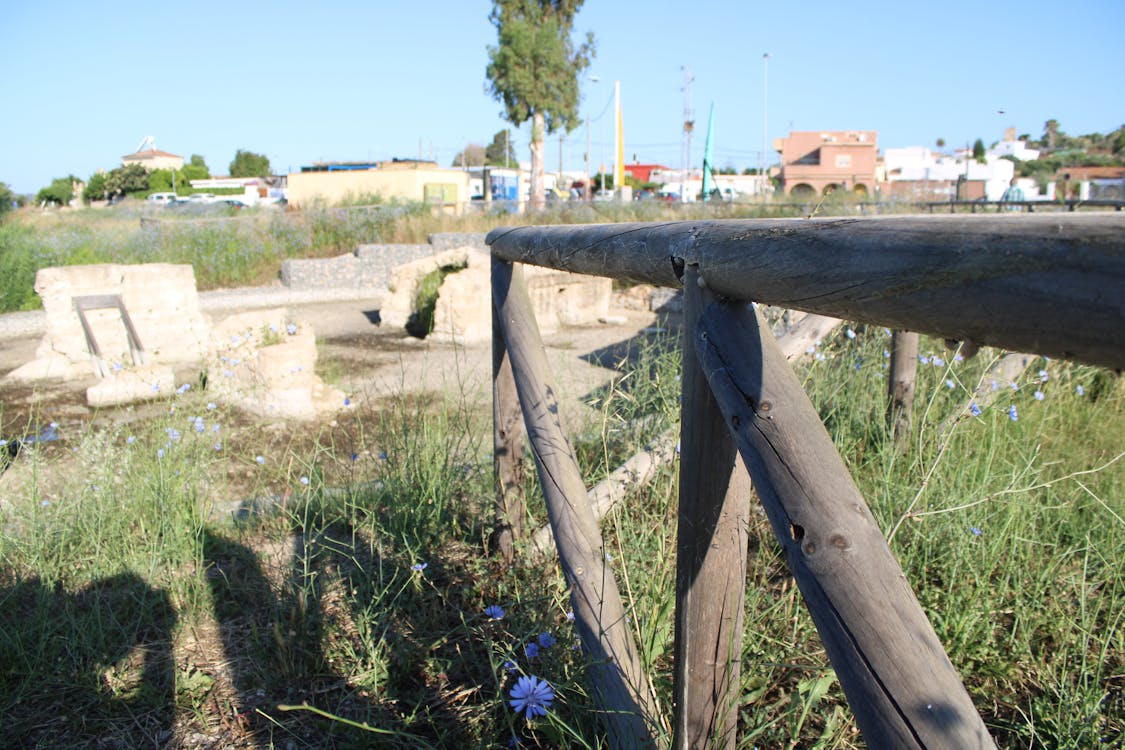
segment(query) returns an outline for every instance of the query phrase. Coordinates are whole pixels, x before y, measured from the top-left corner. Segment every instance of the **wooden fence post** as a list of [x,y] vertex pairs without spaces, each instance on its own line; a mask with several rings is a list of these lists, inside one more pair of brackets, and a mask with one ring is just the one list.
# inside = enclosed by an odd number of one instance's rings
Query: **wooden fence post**
[[601,535],[572,449],[562,427],[557,396],[523,276],[514,270],[511,263],[496,260],[491,267],[493,304],[508,353],[530,443],[565,579],[570,587],[576,629],[592,662],[590,669],[593,692],[600,707],[611,745],[616,748],[655,748],[660,725],[651,686],[641,667],[618,588],[606,557]]
[[741,302],[719,302],[705,310],[696,333],[696,349],[709,382],[754,481],[755,488],[787,559],[869,748],[915,748],[961,750],[996,747],[969,696],[815,410],[758,315]]
[[[496,493],[494,507],[495,524],[491,539],[492,548],[500,552],[506,563],[511,564],[514,557],[514,542],[522,537],[526,509],[522,493],[523,463],[526,440],[526,431],[524,426],[510,360],[503,336],[497,310],[493,306],[492,315],[493,419],[494,437],[493,463]],[[504,261],[492,259],[493,266]]]
[[912,416],[919,348],[919,333],[896,330],[892,335],[890,364],[888,376],[888,394],[887,423],[892,432],[895,447],[902,452],[908,447],[911,432]]
[[673,748],[735,748],[739,699],[750,489],[749,477],[696,357],[693,332],[706,303],[714,299],[699,283],[698,268],[687,267],[684,278],[684,330],[681,417],[680,483],[678,521],[673,702]]

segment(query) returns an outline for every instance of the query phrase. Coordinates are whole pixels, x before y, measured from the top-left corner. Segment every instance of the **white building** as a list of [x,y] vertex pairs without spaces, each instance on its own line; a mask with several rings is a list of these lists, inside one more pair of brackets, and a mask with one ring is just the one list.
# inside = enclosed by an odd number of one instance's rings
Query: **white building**
[[990,152],[986,152],[984,163],[973,159],[970,150],[960,150],[951,155],[936,153],[925,147],[917,147],[889,148],[884,151],[883,166],[886,181],[955,182],[959,179],[984,182],[985,200],[999,201],[1015,173],[1015,166],[1012,161]]

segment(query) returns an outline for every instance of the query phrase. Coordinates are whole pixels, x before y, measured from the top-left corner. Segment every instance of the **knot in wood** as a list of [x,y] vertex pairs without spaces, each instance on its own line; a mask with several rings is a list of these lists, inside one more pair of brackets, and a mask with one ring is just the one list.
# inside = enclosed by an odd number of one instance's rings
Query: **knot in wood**
[[830,544],[840,551],[847,551],[851,546],[851,541],[843,534],[838,532],[831,535],[828,540]]
[[772,408],[772,403],[768,401],[762,401],[759,406],[758,411],[764,414],[769,412]]

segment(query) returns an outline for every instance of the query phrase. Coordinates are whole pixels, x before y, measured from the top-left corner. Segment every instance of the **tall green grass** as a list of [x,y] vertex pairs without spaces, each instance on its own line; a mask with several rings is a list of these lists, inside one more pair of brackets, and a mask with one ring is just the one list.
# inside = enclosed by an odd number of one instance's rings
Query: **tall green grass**
[[[113,209],[84,209],[44,213],[31,209],[20,210],[0,223],[0,313],[38,308],[41,304],[33,289],[36,270],[46,267],[89,264],[166,262],[192,265],[200,290],[267,283],[277,279],[282,261],[290,258],[321,257],[352,252],[359,244],[386,242],[422,243],[435,232],[486,232],[501,223],[542,224],[788,216],[800,215],[799,208],[725,203],[670,205],[653,201],[628,203],[560,204],[559,208],[522,214],[470,211],[457,216],[409,202],[375,202],[368,196],[359,196],[339,206],[314,205],[299,211],[283,212],[267,208],[241,210],[209,208],[205,213],[129,205]],[[824,210],[854,214],[855,205],[836,201]]]
[[[286,433],[234,425],[238,415],[206,409],[206,394],[191,391],[173,400],[174,410],[125,427],[59,427],[61,440],[21,454],[4,477],[0,543],[0,706],[9,739],[30,746],[138,746],[198,732],[227,744],[308,747],[496,747],[515,739],[529,747],[601,747],[601,728],[584,680],[587,663],[574,638],[564,580],[524,549],[509,569],[487,553],[492,495],[488,408],[452,393],[387,402],[324,427]],[[911,448],[899,453],[884,428],[886,333],[877,327],[835,333],[799,369],[814,401],[979,709],[1002,747],[1120,747],[1125,740],[1125,584],[1125,388],[1100,369],[1041,359],[976,417],[962,410],[989,365],[990,350],[960,362],[936,340],[923,339]],[[863,743],[763,514],[751,514],[739,747],[860,747]],[[603,521],[603,534],[641,652],[666,712],[670,712],[677,482],[674,465],[631,495]],[[574,437],[582,470],[592,483],[654,434],[675,423],[679,392],[677,339],[666,336],[639,340],[615,384],[594,396],[595,414]],[[548,716],[528,722],[511,710],[508,693],[525,673],[549,680],[557,695]],[[545,520],[535,482],[525,486],[533,525]],[[240,497],[249,513],[215,514]],[[960,415],[952,431],[938,431],[945,418]]]

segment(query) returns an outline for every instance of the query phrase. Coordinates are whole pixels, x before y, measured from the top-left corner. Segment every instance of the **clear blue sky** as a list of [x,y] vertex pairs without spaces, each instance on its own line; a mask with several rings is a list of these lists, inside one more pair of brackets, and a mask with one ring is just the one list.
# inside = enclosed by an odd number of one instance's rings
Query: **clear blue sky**
[[[496,41],[486,0],[272,2],[191,0],[164,2],[6,2],[0,5],[0,51],[4,68],[0,141],[0,178],[18,192],[34,193],[55,177],[113,168],[149,134],[160,149],[183,155],[203,154],[213,173],[225,173],[238,147],[266,154],[278,172],[320,160],[359,160],[432,155],[445,166],[467,142],[487,143],[505,125],[485,86],[486,46]],[[684,66],[690,66],[696,126],[692,160],[700,163],[709,105],[714,104],[717,166],[755,167],[762,144],[763,53],[768,51],[768,135],[771,140],[793,129],[876,129],[880,148],[933,144],[940,136],[952,147],[974,140],[997,141],[1007,125],[1037,136],[1053,116],[1067,133],[1107,132],[1125,123],[1121,76],[1125,68],[1125,3],[1120,0],[889,2],[699,2],[588,0],[576,20],[577,32],[594,31],[598,54],[589,72],[601,81],[584,85],[582,112],[598,116],[612,97],[613,81],[621,80],[627,159],[681,166]],[[609,112],[592,124],[592,164],[613,158]],[[566,137],[564,167],[581,170],[586,137],[581,127]],[[518,158],[527,159],[527,124],[515,132]],[[548,169],[558,168],[558,136],[547,147]]]

